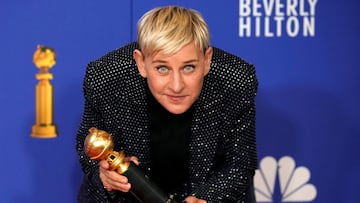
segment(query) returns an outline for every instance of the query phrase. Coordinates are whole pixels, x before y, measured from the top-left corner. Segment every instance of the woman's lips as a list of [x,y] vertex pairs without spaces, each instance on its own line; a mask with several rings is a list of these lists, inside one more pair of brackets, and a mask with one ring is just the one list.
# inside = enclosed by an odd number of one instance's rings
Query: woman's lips
[[180,101],[184,100],[185,96],[181,96],[171,95],[167,95],[168,99],[173,102],[182,102]]

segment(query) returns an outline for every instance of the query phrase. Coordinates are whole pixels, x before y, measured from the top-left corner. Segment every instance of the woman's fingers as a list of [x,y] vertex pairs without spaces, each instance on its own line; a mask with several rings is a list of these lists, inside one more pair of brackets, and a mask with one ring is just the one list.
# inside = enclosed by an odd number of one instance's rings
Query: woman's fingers
[[[108,170],[109,166],[109,164],[105,161],[100,161],[100,166],[99,175],[105,189],[110,192],[114,190],[118,190],[123,192],[127,192],[130,190],[131,186],[131,185],[128,181],[127,177],[120,174],[115,171],[112,171]],[[133,158],[129,158],[129,160],[136,160],[133,162],[138,162],[136,158],[135,157]]]

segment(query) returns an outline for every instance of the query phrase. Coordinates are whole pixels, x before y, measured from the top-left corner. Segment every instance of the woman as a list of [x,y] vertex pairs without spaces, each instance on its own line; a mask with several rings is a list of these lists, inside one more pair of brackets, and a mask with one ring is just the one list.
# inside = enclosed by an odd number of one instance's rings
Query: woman
[[127,156],[138,165],[151,180],[167,193],[173,195],[178,202],[185,201],[189,203],[218,202],[255,202],[253,187],[253,177],[257,164],[255,132],[255,98],[258,86],[254,67],[240,58],[215,47],[211,47],[207,24],[197,11],[177,6],[167,6],[153,9],[143,15],[138,24],[138,41],[111,52],[88,65],[84,81],[85,107],[82,122],[77,135],[77,150],[85,176],[79,192],[78,202],[139,202],[131,193],[131,184],[125,176],[109,170],[107,161],[91,161],[84,151],[84,140],[90,127],[95,127],[108,132],[113,136],[115,151],[124,150]]

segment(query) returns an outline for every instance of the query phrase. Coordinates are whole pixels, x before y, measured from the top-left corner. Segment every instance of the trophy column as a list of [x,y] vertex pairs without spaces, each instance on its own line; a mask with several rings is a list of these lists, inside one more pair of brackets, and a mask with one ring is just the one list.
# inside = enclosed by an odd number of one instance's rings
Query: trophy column
[[34,54],[33,61],[35,65],[39,68],[39,72],[36,75],[36,79],[39,81],[36,87],[36,121],[32,128],[32,132],[30,136],[40,138],[53,138],[57,136],[56,127],[53,123],[53,89],[50,80],[53,79],[53,75],[49,71],[50,68],[56,64],[55,53],[53,49],[39,45],[36,50]]

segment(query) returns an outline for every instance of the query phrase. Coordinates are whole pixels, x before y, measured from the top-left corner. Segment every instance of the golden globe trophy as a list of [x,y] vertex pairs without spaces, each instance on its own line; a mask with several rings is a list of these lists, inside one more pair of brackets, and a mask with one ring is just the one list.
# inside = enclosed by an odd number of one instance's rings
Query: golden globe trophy
[[138,198],[143,202],[150,203],[176,203],[172,195],[168,196],[149,179],[134,163],[125,158],[125,153],[122,151],[119,152],[113,151],[113,145],[112,136],[105,131],[93,127],[89,129],[89,133],[85,139],[84,146],[86,154],[93,160],[106,160],[109,164],[109,170],[113,170],[120,174],[126,176],[131,184],[131,192]]
[[33,56],[33,63],[39,68],[39,72],[36,75],[36,79],[39,81],[36,87],[36,121],[32,128],[31,136],[38,138],[53,138],[57,136],[57,132],[56,127],[53,122],[53,89],[50,80],[53,79],[53,75],[48,71],[56,64],[56,58],[54,50],[51,48],[40,45],[38,45],[36,50]]

